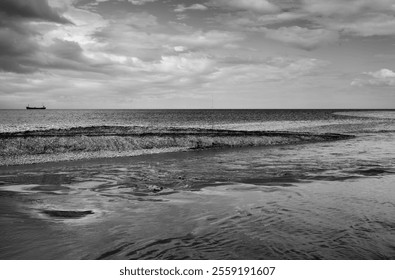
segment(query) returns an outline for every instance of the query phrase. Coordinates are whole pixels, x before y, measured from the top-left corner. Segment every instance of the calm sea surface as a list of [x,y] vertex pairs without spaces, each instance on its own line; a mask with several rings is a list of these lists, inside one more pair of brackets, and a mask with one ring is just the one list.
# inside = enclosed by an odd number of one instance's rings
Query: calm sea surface
[[0,110],[0,132],[81,126],[122,125],[205,127],[247,130],[272,130],[345,133],[355,135],[353,139],[332,142],[264,147],[225,149],[151,155],[113,159],[103,159],[18,166],[0,167],[0,259],[395,259],[395,111],[283,110],[146,110],[130,111],[104,110],[48,110],[42,111]]

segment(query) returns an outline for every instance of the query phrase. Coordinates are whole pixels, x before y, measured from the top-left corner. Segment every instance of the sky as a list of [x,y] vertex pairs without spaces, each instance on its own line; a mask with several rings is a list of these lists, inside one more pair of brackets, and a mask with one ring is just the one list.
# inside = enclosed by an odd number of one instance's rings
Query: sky
[[254,108],[270,109],[285,108],[380,108],[395,109],[395,0],[154,0],[0,0],[0,109],[22,109],[26,106],[46,106],[50,109],[142,109]]

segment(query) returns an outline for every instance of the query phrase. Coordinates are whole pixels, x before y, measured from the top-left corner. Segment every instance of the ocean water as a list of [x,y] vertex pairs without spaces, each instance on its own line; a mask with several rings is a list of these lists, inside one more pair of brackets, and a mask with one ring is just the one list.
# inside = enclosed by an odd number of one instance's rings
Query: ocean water
[[[0,110],[0,132],[5,132],[48,129],[59,129],[77,127],[102,126],[144,126],[167,127],[193,127],[252,130],[258,129],[273,130],[292,130],[299,129],[304,130],[325,125],[353,125],[371,123],[376,123],[380,125],[387,124],[382,118],[394,118],[395,111],[385,111],[337,110]],[[371,118],[358,118],[361,114]]]
[[221,129],[293,131],[315,133],[345,133],[356,137],[340,141],[254,147],[214,149],[140,156],[0,167],[0,259],[395,259],[395,222],[393,215],[395,208],[395,111],[283,110],[205,110],[109,111],[0,111],[0,127],[2,132],[103,125],[115,126],[200,127]]

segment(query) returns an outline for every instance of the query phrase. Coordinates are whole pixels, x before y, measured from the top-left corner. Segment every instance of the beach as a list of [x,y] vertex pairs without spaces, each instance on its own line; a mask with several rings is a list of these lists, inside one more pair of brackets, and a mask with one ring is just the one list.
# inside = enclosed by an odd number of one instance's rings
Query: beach
[[[100,126],[90,124],[85,126],[29,129],[5,125],[1,135],[3,160],[0,169],[0,259],[393,259],[395,255],[394,238],[390,233],[394,226],[392,219],[395,175],[394,147],[395,131],[392,111],[370,113],[357,112],[358,116],[336,115],[332,112],[286,112],[264,113],[260,121],[255,111],[250,119],[238,120],[243,113],[228,117],[229,121],[214,122],[214,128],[193,123],[169,126],[166,119],[154,126],[135,125],[114,126],[114,119]],[[285,114],[294,114],[294,120]],[[232,113],[218,112],[221,116]]]

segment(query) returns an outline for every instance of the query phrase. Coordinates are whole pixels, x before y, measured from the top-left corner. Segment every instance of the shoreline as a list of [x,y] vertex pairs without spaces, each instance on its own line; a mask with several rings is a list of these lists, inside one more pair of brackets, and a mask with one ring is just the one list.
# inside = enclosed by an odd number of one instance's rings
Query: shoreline
[[282,145],[332,141],[354,138],[354,135],[337,134],[329,133],[317,134],[304,132],[219,130],[192,128],[169,128],[101,126],[99,127],[77,127],[69,129],[61,129],[41,130],[7,133],[0,133],[0,166],[24,165],[49,162],[73,161],[77,160],[106,158],[129,157],[150,154],[210,149],[215,148],[249,147]]

